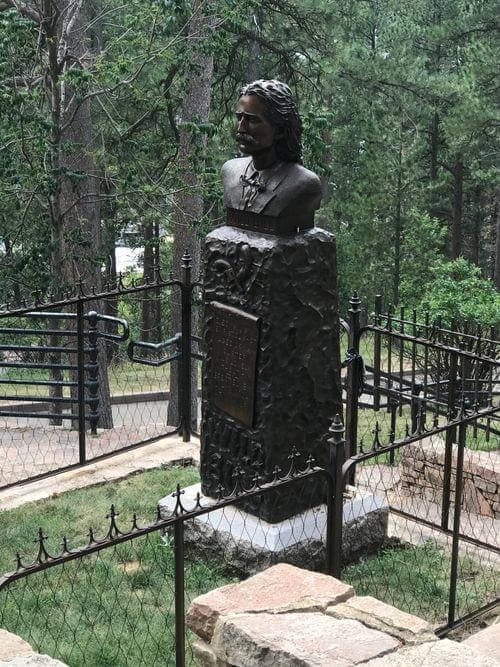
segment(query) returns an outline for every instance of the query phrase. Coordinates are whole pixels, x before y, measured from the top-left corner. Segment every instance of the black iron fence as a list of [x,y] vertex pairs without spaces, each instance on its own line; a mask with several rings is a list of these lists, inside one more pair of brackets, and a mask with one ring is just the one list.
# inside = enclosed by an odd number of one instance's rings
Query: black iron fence
[[[359,323],[360,303],[356,297],[350,301],[350,322],[348,327],[346,389],[346,443],[340,443],[338,457],[345,462],[337,471],[336,488],[352,485],[361,498],[379,497],[390,511],[388,538],[394,541],[382,567],[375,560],[364,563],[361,575],[352,574],[358,593],[367,592],[427,618],[434,618],[441,636],[499,605],[500,597],[500,482],[498,460],[500,449],[500,346],[492,329],[486,337],[466,327],[461,331],[452,331],[429,321],[427,316],[421,324],[413,311],[408,319],[403,308],[397,316],[391,311],[383,315],[378,298],[372,322],[364,326]],[[415,583],[415,576],[422,588],[420,609],[411,606],[405,594]],[[407,564],[395,586],[394,573],[407,558]],[[435,573],[429,578],[425,564],[431,562]],[[342,577],[349,578],[352,571],[348,565],[342,571]],[[341,524],[337,523],[336,536],[341,544]]]
[[305,549],[318,570],[331,570],[332,525],[326,512],[295,518],[277,538],[270,533],[269,525],[240,511],[238,501],[276,496],[287,487],[324,485],[326,496],[333,498],[332,480],[327,473],[308,464],[300,471],[296,454],[292,453],[289,471],[282,478],[276,469],[267,480],[256,476],[252,488],[243,490],[237,474],[233,490],[225,496],[223,490],[215,503],[207,504],[197,496],[191,501],[182,500],[184,491],[177,487],[171,509],[157,509],[155,521],[142,527],[134,514],[129,530],[119,525],[116,507],[109,511],[107,533],[101,538],[90,528],[86,546],[74,549],[64,537],[60,553],[51,554],[47,545],[48,536],[40,529],[37,540],[38,552],[33,562],[28,564],[18,554],[16,570],[0,578],[0,626],[21,635],[40,651],[57,657],[73,667],[81,665],[192,665],[192,635],[186,630],[185,617],[187,605],[195,596],[278,562],[301,562],[300,550]]
[[[251,489],[241,487],[241,475],[235,470],[233,490],[227,494],[222,488],[218,500],[207,501],[194,494],[186,501],[180,486],[172,493],[170,506],[157,509],[153,523],[141,526],[135,514],[126,530],[115,506],[109,510],[107,533],[102,537],[90,528],[86,545],[75,549],[65,537],[60,552],[52,554],[48,536],[40,528],[36,556],[30,564],[18,553],[16,569],[0,579],[0,626],[23,636],[38,650],[59,658],[71,666],[111,664],[121,665],[193,664],[192,636],[186,626],[186,608],[194,597],[279,562],[287,562],[332,574],[354,584],[358,594],[369,594],[433,622],[438,634],[446,634],[449,630],[498,604],[499,554],[491,540],[469,535],[471,512],[463,510],[461,500],[466,477],[465,452],[466,433],[477,417],[459,415],[439,433],[456,426],[459,430],[450,529],[445,529],[431,520],[432,501],[403,492],[392,478],[379,474],[387,464],[387,451],[400,451],[413,446],[403,441],[373,445],[345,461],[344,427],[337,417],[331,427],[329,470],[316,469],[309,460],[303,469],[292,451],[288,473],[282,477],[277,469],[263,478],[256,473]],[[285,521],[278,533],[269,524],[240,510],[241,502],[283,492],[284,487],[307,489],[322,483],[327,501],[324,508]],[[385,532],[376,552],[351,564],[350,559],[360,555],[346,549],[346,533],[356,525],[361,546],[373,542],[369,522],[363,528],[363,519],[375,511],[384,517]],[[344,484],[354,464],[358,466],[356,488]]]
[[[3,427],[0,448],[3,463],[0,473],[0,489],[86,463],[170,435],[179,434],[188,442],[196,418],[192,405],[192,375],[200,356],[198,349],[199,338],[191,331],[192,310],[199,284],[191,280],[191,260],[186,254],[182,262],[180,279],[157,277],[155,281],[124,284],[123,280],[99,293],[93,290],[86,294],[82,285],[77,294],[43,303],[23,304],[15,309],[10,306],[0,313],[0,419]],[[171,311],[173,301],[180,301],[181,319],[180,330],[172,332]],[[174,370],[178,375],[173,398],[178,407],[168,415],[168,404],[171,398],[170,381]]]
[[[277,470],[266,484],[255,478],[254,489],[242,489],[237,470],[233,492],[207,508],[198,500],[186,508],[178,489],[173,516],[157,516],[154,524],[141,528],[134,517],[130,531],[119,529],[114,508],[110,513],[109,533],[100,541],[91,530],[87,547],[74,550],[64,540],[62,553],[52,557],[47,551],[43,531],[39,536],[39,553],[31,566],[19,559],[17,570],[1,580],[2,609],[1,624],[73,664],[157,664],[190,663],[190,638],[184,627],[185,604],[194,596],[242,575],[242,563],[252,563],[256,569],[281,559],[298,563],[296,542],[313,542],[305,564],[353,582],[358,594],[369,594],[431,620],[440,636],[498,605],[500,548],[498,507],[499,381],[498,343],[493,335],[484,338],[469,331],[454,332],[402,312],[382,314],[379,301],[371,324],[359,326],[360,301],[354,297],[350,303],[350,322],[346,329],[345,395],[346,407],[345,434],[340,418],[331,426],[330,465],[326,472],[309,467],[301,473],[293,456],[286,479],[280,479]],[[212,526],[247,494],[277,493],[279,485],[303,483],[302,475],[323,480],[327,488],[327,504],[315,543],[298,522],[294,527],[296,540],[268,556],[255,546],[246,527],[246,552],[234,535],[224,542],[207,538],[207,522],[202,530],[196,522],[204,515]],[[352,565],[346,556],[346,523],[362,521],[376,507],[385,509],[388,518],[387,533],[376,557],[362,558]],[[158,345],[138,335],[128,351],[133,361],[146,361],[138,367],[155,370],[187,356],[190,364],[195,352],[179,349],[180,337],[175,335]],[[189,276],[175,286],[186,285],[184,317],[189,314],[192,286]],[[186,402],[183,420],[178,428],[189,438],[191,416]],[[67,647],[58,627],[70,626],[72,638]],[[185,391],[180,404],[187,401],[190,373],[184,367]],[[43,618],[42,627],[28,623],[32,616],[30,609]],[[132,294],[147,292],[148,286],[130,288]],[[61,581],[69,582],[69,594],[61,594]],[[204,545],[199,559],[193,545]],[[123,627],[131,642],[125,649]],[[78,580],[85,582],[81,589],[72,584]],[[61,606],[61,618],[51,612]],[[139,621],[144,631],[133,631]],[[184,333],[186,346],[193,338]],[[368,523],[364,539],[370,541]],[[118,610],[126,613],[116,622]],[[173,345],[173,354],[164,353]],[[113,341],[117,349],[124,343]]]

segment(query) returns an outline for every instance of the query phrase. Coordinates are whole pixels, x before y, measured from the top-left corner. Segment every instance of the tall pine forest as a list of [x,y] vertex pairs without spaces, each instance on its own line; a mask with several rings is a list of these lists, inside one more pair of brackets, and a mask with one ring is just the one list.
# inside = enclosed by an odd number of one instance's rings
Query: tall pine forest
[[0,0],[0,303],[19,303],[37,291],[41,297],[72,287],[80,280],[99,288],[116,278],[115,245],[125,237],[144,250],[143,271],[146,278],[176,267],[184,250],[189,248],[197,270],[201,238],[224,219],[219,171],[223,162],[236,154],[233,133],[235,105],[241,85],[257,78],[278,78],[288,83],[295,94],[304,124],[304,164],[321,176],[324,198],[315,222],[333,232],[337,240],[340,299],[344,312],[350,295],[356,291],[366,305],[380,292],[386,304],[426,310],[449,321],[472,320],[482,327],[500,324],[500,199],[498,149],[498,8],[493,0],[252,0],[129,0]]

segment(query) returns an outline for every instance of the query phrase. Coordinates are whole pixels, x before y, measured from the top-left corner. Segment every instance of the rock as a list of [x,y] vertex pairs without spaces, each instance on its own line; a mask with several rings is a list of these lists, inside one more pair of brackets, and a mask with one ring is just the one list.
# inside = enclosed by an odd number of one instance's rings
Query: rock
[[357,621],[349,620],[337,620],[320,613],[287,614],[236,614],[220,618],[215,628],[212,646],[218,657],[237,667],[323,667],[330,665],[337,667],[349,667],[365,662],[369,659],[397,649],[401,645],[395,639],[383,633],[365,627]]
[[303,570],[287,564],[278,564],[240,583],[225,586],[198,597],[192,602],[186,617],[187,626],[201,638],[210,641],[218,618],[222,614],[241,612],[265,612],[279,613],[285,611],[316,608],[322,610],[334,604],[345,601],[354,595],[353,588],[330,576]]
[[388,511],[387,507],[383,507],[368,512],[351,521],[348,514],[347,520],[343,528],[342,541],[342,560],[344,564],[354,562],[363,556],[377,552],[385,542],[387,538],[388,522]]
[[463,500],[462,502],[463,506],[467,511],[486,516],[493,517],[493,511],[491,507],[474,483],[465,479],[463,491]]
[[[423,439],[418,443],[413,443],[401,449],[400,474],[405,486],[410,485],[412,493],[423,493],[435,502],[439,502],[439,496],[443,486],[444,466],[446,447],[444,441],[437,437],[433,436]],[[462,507],[468,512],[492,518],[496,513],[495,504],[498,500],[500,481],[500,456],[495,452],[484,452],[465,449],[464,454]],[[456,483],[455,473],[458,449],[457,445],[453,444],[451,449],[452,455],[451,499],[454,503],[454,491]],[[421,462],[425,462],[423,472],[421,468]]]
[[208,644],[202,640],[198,640],[192,644],[192,649],[195,662],[198,667],[231,667],[224,661],[219,660],[209,644]]
[[[239,534],[234,535],[230,532],[220,529],[220,522],[215,521],[206,523],[201,519],[197,518],[185,526],[185,548],[204,557],[210,557],[217,560],[224,554],[224,565],[227,571],[239,578],[245,578],[254,575],[279,563],[287,563],[300,567],[306,567],[313,570],[320,570],[324,568],[326,556],[325,545],[321,539],[307,539],[307,534],[304,529],[304,539],[277,551],[259,545],[246,539],[241,539]],[[270,536],[266,531],[264,522],[260,522],[257,529],[265,537]],[[245,535],[250,534],[254,539],[257,531],[253,532],[245,527]],[[249,523],[256,517],[246,514]],[[225,508],[225,514],[229,516],[230,508]],[[243,515],[242,510],[236,510],[238,514]],[[230,528],[236,527],[234,522]]]
[[18,636],[0,628],[0,661],[7,661],[19,656],[28,655],[34,653],[33,649],[30,644]]
[[67,665],[46,655],[34,654],[29,655],[23,655],[6,662],[0,662],[0,667],[67,667]]
[[476,633],[464,641],[463,643],[473,648],[482,654],[500,662],[500,623],[496,623]]
[[402,611],[394,607],[369,596],[360,597],[356,596],[343,603],[327,608],[326,613],[336,618],[350,618],[361,622],[368,627],[385,632],[398,639],[405,644],[416,644],[429,641],[435,641],[436,639],[431,627],[425,620]]
[[410,647],[406,647],[395,653],[383,657],[368,661],[364,667],[410,667],[455,667],[500,667],[500,662],[481,654],[471,647],[445,639]]
[[477,488],[489,494],[496,494],[498,486],[494,483],[486,480],[476,475],[475,480],[475,484]]

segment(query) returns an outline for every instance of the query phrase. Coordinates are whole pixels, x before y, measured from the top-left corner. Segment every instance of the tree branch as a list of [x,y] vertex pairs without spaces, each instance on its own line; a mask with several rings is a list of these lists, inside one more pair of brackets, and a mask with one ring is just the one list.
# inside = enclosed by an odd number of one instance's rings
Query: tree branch
[[19,0],[0,0],[0,11],[4,11],[13,8],[17,10],[20,15],[31,20],[38,25],[42,23],[42,17],[40,13],[35,9],[26,3]]

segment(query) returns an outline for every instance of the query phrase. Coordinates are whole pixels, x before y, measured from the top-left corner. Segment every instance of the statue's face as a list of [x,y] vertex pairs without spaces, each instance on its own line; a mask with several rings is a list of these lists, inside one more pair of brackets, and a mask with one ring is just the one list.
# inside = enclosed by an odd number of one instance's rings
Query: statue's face
[[245,95],[239,98],[236,110],[236,123],[235,128],[238,147],[241,152],[248,155],[255,156],[266,154],[268,152],[274,152],[274,146],[278,137],[277,128],[269,122],[265,115],[266,109],[265,105],[260,98],[255,95]]

